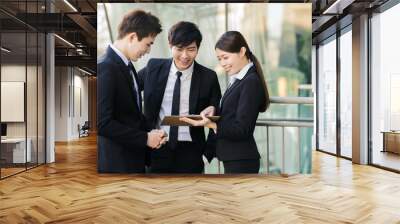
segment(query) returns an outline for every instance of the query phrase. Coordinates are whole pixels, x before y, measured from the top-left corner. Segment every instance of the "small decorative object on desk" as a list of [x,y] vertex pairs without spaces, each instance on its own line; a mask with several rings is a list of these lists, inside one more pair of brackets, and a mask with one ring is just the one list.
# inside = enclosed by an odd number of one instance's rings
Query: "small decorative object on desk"
[[383,134],[383,148],[382,152],[389,152],[393,153],[400,154],[400,131],[396,130],[391,130],[389,131],[384,131],[380,132]]

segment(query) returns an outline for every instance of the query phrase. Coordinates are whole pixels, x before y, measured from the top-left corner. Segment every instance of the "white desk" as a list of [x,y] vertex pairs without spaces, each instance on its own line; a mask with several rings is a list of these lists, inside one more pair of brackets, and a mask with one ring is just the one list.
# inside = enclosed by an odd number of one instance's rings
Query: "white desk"
[[[26,138],[28,143],[25,152],[25,138],[7,138],[5,139],[1,139],[2,149],[2,153],[1,151],[2,157],[3,159],[8,156],[10,157],[10,158],[6,158],[6,161],[9,162],[16,163],[20,163],[31,162],[31,148],[32,142],[30,138]],[[11,153],[12,155],[12,160],[11,162]]]

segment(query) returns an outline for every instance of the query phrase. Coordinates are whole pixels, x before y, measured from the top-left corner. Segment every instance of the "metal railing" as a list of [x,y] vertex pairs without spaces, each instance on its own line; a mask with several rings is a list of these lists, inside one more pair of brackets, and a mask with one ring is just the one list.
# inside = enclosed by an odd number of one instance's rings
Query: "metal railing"
[[[271,127],[281,127],[282,133],[282,159],[281,157],[282,167],[281,174],[286,174],[286,166],[285,162],[286,158],[285,153],[285,129],[291,127],[298,128],[297,137],[299,141],[298,147],[299,157],[299,172],[301,172],[302,165],[301,156],[300,131],[301,128],[313,128],[314,123],[312,119],[289,119],[291,118],[277,119],[272,118],[270,119],[258,119],[256,123],[257,127],[266,127],[267,150],[266,159],[266,165],[265,163],[267,174],[271,173],[270,172],[270,148],[269,144],[270,130]],[[276,104],[301,104],[314,105],[314,97],[270,97],[271,103]],[[221,174],[221,163],[222,162],[218,161],[218,173]]]
[[270,102],[276,104],[311,104],[311,106],[314,102],[314,98],[312,97],[270,97]]
[[[287,120],[289,119],[281,120],[259,119],[256,124],[256,126],[263,126],[266,128],[267,150],[266,166],[267,170],[267,174],[269,174],[270,161],[269,158],[270,153],[269,146],[269,128],[272,127],[281,127],[282,133],[282,174],[286,174],[285,169],[285,159],[286,161],[285,154],[285,128],[290,127],[294,127],[298,128],[298,137],[300,143],[300,128],[312,128],[313,126],[313,120]],[[298,152],[299,150],[299,171],[301,171],[302,164],[301,161],[301,145],[299,142]]]

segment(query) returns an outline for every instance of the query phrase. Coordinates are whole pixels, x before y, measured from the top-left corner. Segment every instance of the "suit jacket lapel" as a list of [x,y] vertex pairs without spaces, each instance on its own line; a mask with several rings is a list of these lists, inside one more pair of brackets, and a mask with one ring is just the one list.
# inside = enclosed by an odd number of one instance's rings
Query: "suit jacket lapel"
[[242,80],[236,80],[232,85],[231,87],[226,90],[221,100],[220,107],[222,108],[223,103],[228,96],[229,96],[233,89],[234,89],[238,86],[241,81]]
[[197,106],[197,102],[199,95],[201,83],[201,73],[200,75],[198,69],[198,65],[194,60],[194,66],[191,81],[190,91],[189,98],[189,114],[195,114],[196,106]]
[[234,88],[235,89],[240,83],[240,82],[247,78],[250,73],[256,72],[255,66],[251,66],[253,67],[250,67],[246,74],[242,79],[243,80],[236,80],[232,86],[228,89],[226,91],[223,96],[221,100],[220,107],[222,108],[223,103],[227,96],[228,97],[230,95]]
[[134,97],[134,86],[133,79],[128,67],[126,65],[125,68],[121,67],[121,69],[123,72],[124,76],[126,80],[129,85],[130,92],[133,99],[137,104],[137,99],[135,95]]
[[132,98],[135,102],[137,105],[137,100],[133,93],[134,92],[133,85],[133,79],[130,73],[128,66],[126,66],[122,59],[117,55],[111,47],[108,47],[107,52],[107,54],[111,57],[114,62],[118,64],[122,74],[128,84],[130,91],[129,91]]

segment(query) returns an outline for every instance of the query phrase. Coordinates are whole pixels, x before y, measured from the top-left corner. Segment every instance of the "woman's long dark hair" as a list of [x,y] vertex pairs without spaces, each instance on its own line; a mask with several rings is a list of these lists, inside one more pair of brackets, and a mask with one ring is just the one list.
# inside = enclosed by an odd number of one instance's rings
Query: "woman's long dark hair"
[[256,71],[262,84],[264,90],[265,98],[266,99],[260,110],[260,112],[265,112],[269,105],[270,104],[269,95],[262,68],[257,58],[252,54],[246,41],[240,32],[236,31],[227,31],[220,37],[215,46],[215,49],[219,49],[230,53],[239,53],[242,47],[245,47],[246,51],[245,55],[246,55],[247,58],[253,62],[256,68]]

